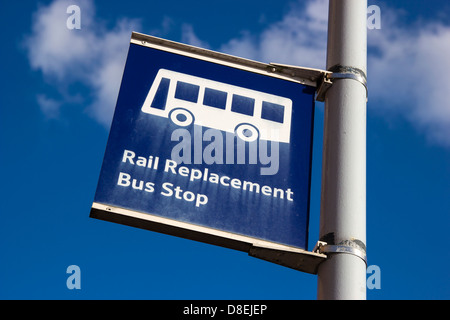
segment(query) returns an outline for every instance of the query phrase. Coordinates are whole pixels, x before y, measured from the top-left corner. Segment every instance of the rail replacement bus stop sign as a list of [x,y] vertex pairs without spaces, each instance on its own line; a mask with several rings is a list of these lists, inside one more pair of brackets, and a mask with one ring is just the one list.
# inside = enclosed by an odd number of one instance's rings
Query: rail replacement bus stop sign
[[274,248],[296,252],[307,251],[314,106],[316,83],[305,78],[287,76],[273,66],[140,34],[133,32],[113,120],[90,216],[96,218],[155,231],[253,253],[252,248]]

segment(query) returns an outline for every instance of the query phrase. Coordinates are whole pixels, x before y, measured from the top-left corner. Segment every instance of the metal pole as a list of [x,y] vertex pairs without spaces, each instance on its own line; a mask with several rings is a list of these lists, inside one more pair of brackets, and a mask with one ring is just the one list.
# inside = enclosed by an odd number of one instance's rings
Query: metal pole
[[320,232],[320,240],[327,243],[323,250],[329,257],[318,268],[318,299],[366,299],[366,264],[365,260],[366,224],[366,106],[367,100],[365,84],[367,47],[367,0],[330,0],[328,34],[327,69],[335,73],[333,85],[327,92],[325,102],[324,136],[323,151]]

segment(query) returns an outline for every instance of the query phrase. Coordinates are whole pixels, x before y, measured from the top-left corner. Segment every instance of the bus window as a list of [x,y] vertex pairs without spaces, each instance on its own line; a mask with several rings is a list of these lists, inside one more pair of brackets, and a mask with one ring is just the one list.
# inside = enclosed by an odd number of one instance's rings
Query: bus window
[[255,99],[235,94],[233,96],[232,102],[231,111],[251,116],[253,116]]
[[216,108],[222,109],[224,110],[226,106],[227,96],[227,92],[225,92],[208,88],[205,88],[204,98],[203,103],[204,105]]
[[283,123],[284,115],[284,106],[282,105],[263,101],[262,105],[261,118],[264,119],[276,122]]
[[159,85],[153,100],[150,107],[164,110],[166,105],[169,87],[170,83],[170,79],[166,78],[162,78]]
[[178,81],[175,93],[175,98],[187,101],[196,103],[198,98],[199,88],[201,88],[197,85],[192,84],[184,82]]

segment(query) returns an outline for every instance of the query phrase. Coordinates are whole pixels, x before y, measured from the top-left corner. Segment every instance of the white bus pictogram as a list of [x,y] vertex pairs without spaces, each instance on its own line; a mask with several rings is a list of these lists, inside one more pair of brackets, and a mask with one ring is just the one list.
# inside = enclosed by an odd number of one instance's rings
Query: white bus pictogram
[[142,112],[171,119],[177,126],[188,126],[192,123],[203,126],[237,134],[242,140],[251,142],[259,139],[290,143],[290,137],[292,106],[292,100],[287,98],[223,83],[190,75],[164,69],[160,69],[151,87],[142,107]]

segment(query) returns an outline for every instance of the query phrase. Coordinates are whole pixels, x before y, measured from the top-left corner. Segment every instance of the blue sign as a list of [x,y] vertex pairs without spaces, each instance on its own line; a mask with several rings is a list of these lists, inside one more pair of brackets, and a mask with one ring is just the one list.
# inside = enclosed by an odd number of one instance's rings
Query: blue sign
[[92,217],[215,244],[245,251],[254,243],[278,244],[307,249],[315,87],[272,73],[269,66],[147,36],[146,41],[132,39],[91,213]]

